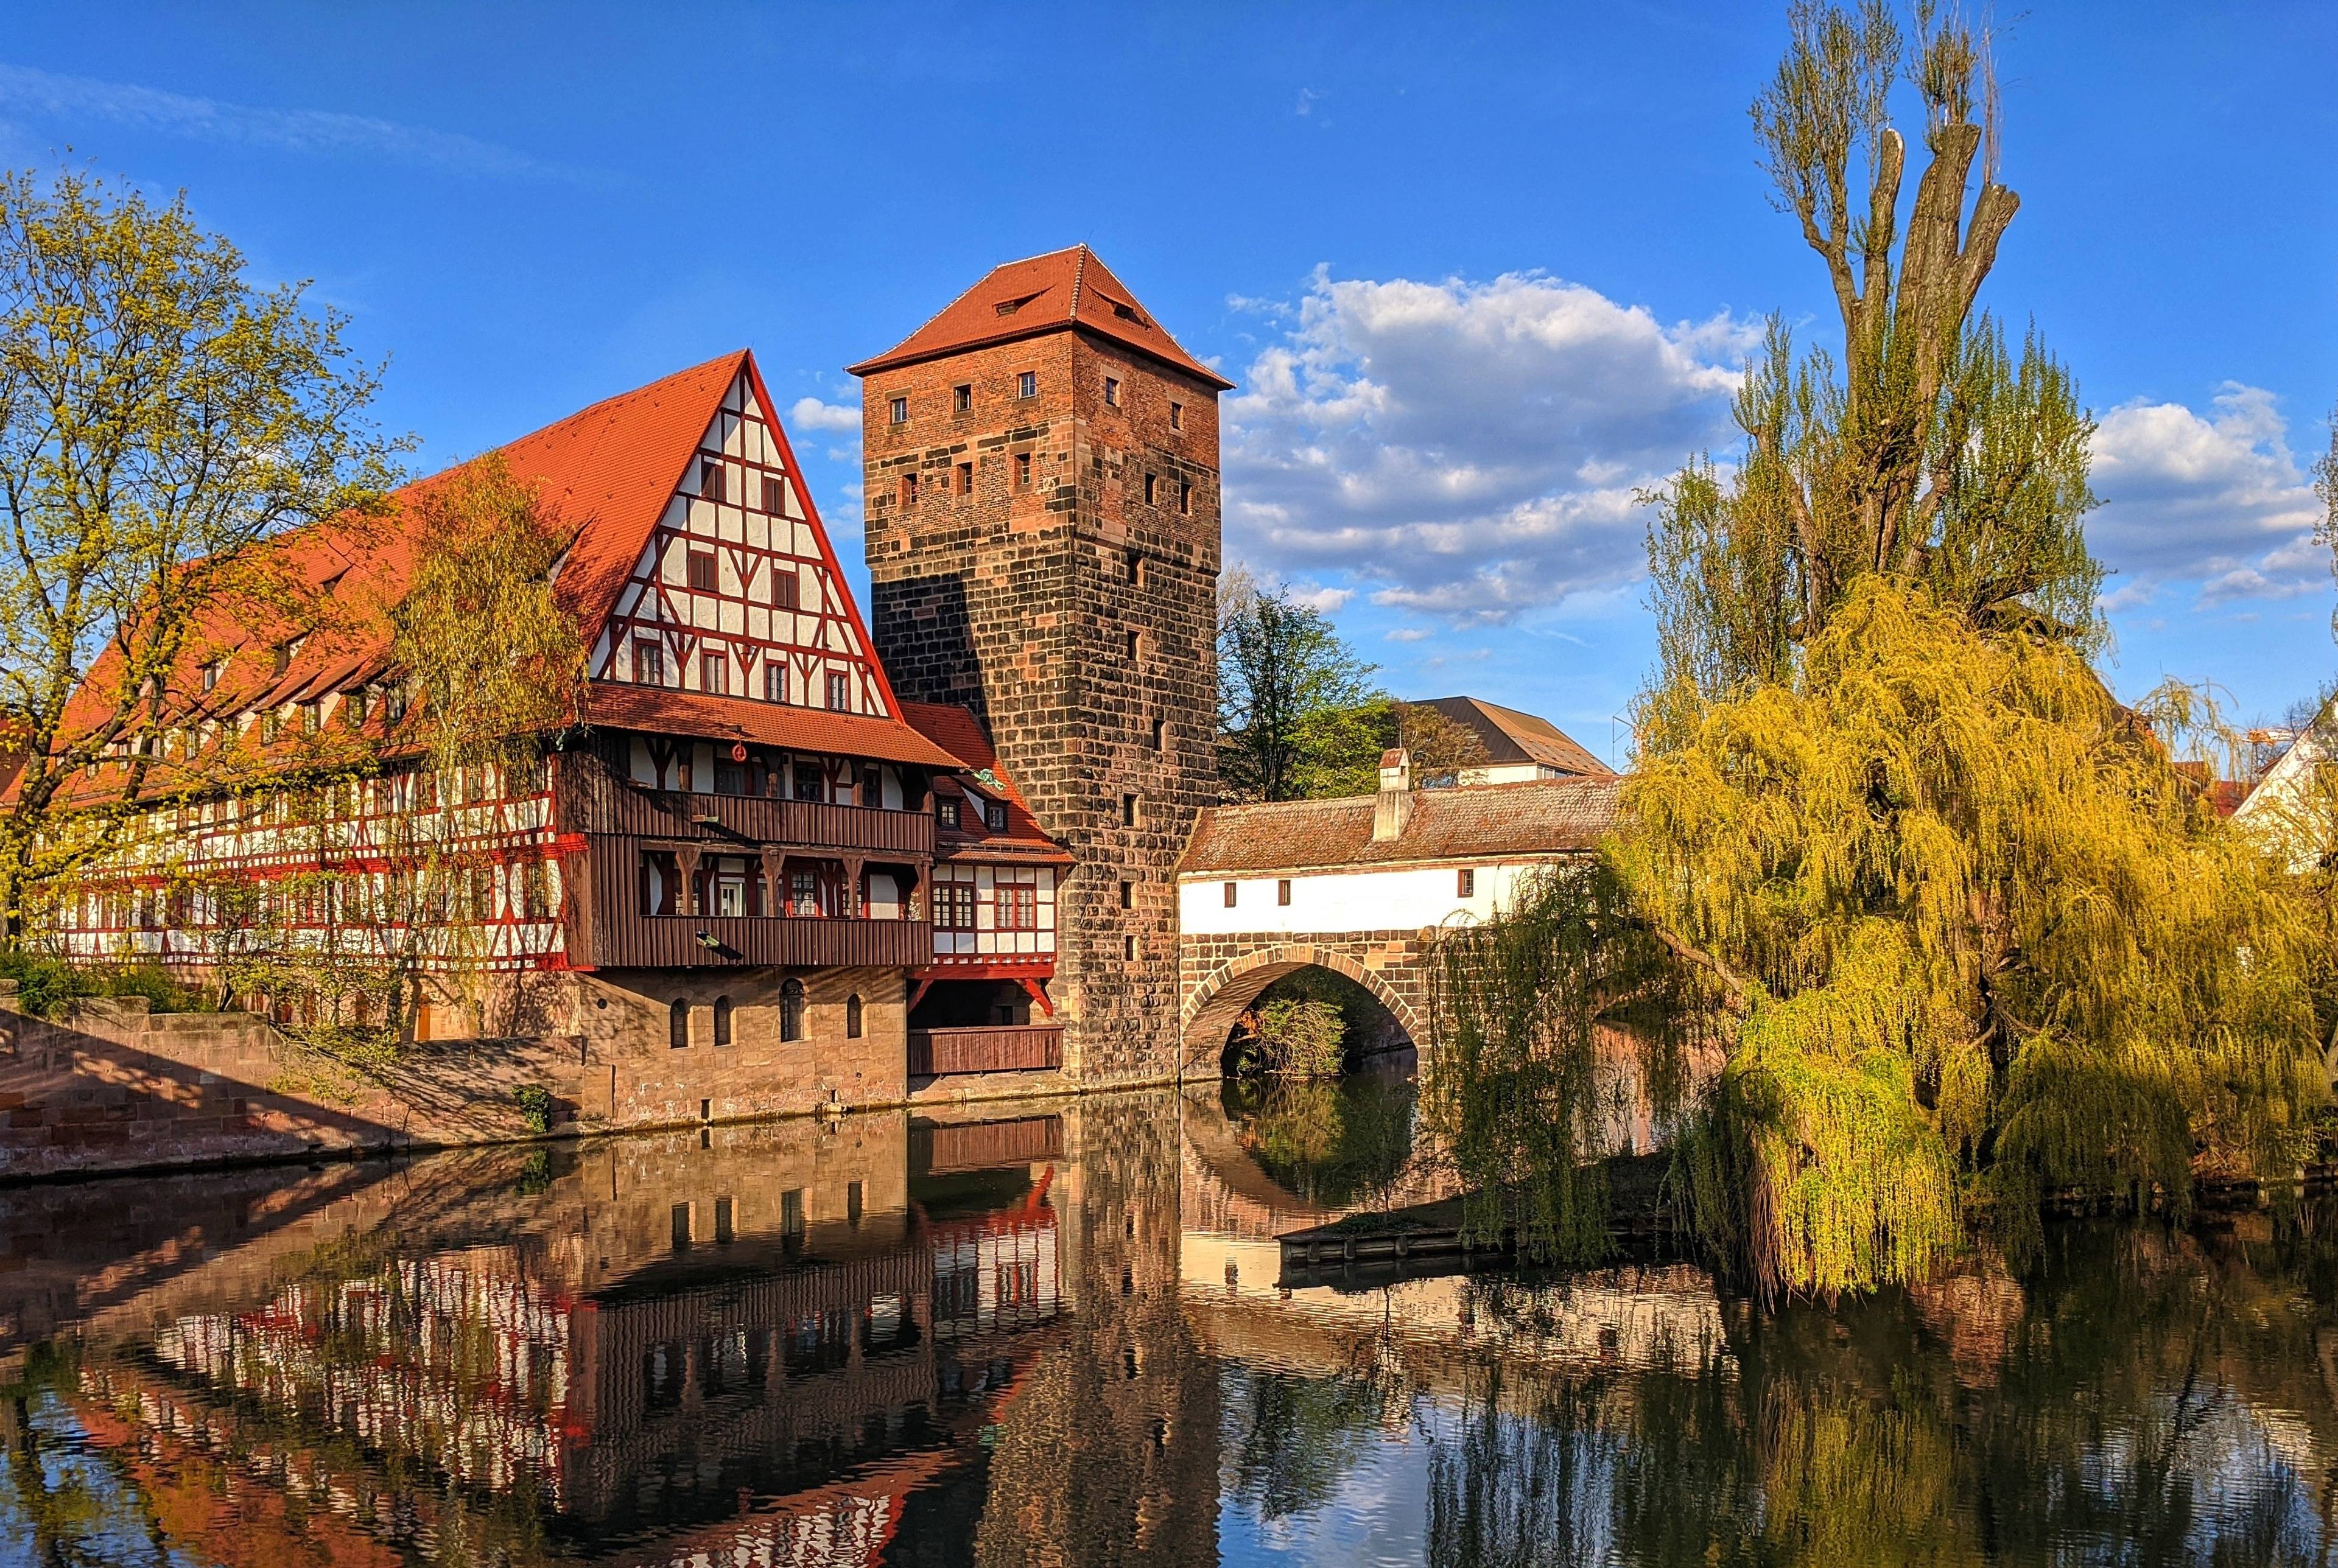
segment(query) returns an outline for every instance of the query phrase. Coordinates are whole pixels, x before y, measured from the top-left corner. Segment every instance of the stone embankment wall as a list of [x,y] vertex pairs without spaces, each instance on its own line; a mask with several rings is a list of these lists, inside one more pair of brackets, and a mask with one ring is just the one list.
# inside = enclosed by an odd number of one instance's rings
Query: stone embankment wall
[[[412,1042],[391,1067],[368,1077],[310,1062],[264,1019],[242,1013],[152,1014],[144,999],[81,1000],[52,1021],[18,1011],[13,984],[0,980],[0,1181],[484,1144],[539,1137],[517,1098],[527,1088],[550,1095],[552,1137],[907,1105],[927,1111],[964,1102],[1085,1092],[1100,1087],[1054,1071],[949,1077],[909,1084],[905,1051],[906,995],[899,972],[833,971],[812,976],[800,1039],[781,1039],[775,978],[660,976],[653,987],[575,975],[537,1036]],[[729,1003],[730,1034],[720,1044],[713,1023],[717,1001]],[[848,1033],[846,1002],[861,999],[861,1034]],[[686,1026],[673,1027],[674,1004],[685,1009]]]
[[612,1124],[608,1068],[594,1073],[573,1041],[451,1042],[417,1044],[382,1081],[318,1072],[303,1063],[266,1020],[239,1013],[151,1014],[143,999],[84,1000],[52,1021],[14,1011],[14,996],[0,989],[0,1180],[491,1142],[533,1135],[515,1092],[534,1084],[555,1097],[555,1119],[576,1127]]

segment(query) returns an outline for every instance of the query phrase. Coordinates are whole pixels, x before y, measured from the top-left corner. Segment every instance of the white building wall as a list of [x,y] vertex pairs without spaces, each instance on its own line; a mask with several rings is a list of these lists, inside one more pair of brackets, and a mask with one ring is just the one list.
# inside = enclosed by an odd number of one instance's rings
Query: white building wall
[[[1180,877],[1181,933],[1189,936],[1243,933],[1329,934],[1417,929],[1482,920],[1513,905],[1520,879],[1547,860],[1425,866],[1258,876]],[[1473,871],[1474,893],[1467,898],[1459,896],[1459,871]],[[1230,880],[1235,885],[1235,906],[1225,906],[1224,887]],[[1279,902],[1279,882],[1290,883],[1289,904]]]

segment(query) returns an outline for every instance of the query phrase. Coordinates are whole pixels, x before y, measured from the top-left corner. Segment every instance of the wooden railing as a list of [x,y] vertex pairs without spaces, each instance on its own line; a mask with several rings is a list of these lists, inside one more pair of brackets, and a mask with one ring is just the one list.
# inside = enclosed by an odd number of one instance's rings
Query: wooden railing
[[908,1071],[911,1077],[1060,1069],[1062,1028],[1058,1024],[910,1029],[908,1038]]
[[932,926],[925,921],[778,916],[644,916],[622,909],[603,912],[596,958],[601,966],[663,968],[740,965],[805,966],[842,965],[915,967],[931,961]]
[[652,789],[620,777],[602,759],[584,753],[565,766],[562,780],[562,830],[662,839],[694,839],[810,847],[912,858],[931,858],[937,828],[932,813],[800,800]]
[[1061,1158],[1064,1152],[1061,1118],[1050,1115],[997,1122],[961,1123],[913,1122],[910,1133],[910,1170],[913,1177],[977,1171]]

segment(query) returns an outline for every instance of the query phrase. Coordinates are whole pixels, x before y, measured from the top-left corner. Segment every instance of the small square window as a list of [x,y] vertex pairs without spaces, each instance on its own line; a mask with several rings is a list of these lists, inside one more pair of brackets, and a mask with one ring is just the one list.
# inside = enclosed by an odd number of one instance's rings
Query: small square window
[[727,695],[729,662],[728,654],[710,652],[704,655],[702,662],[702,691],[710,694]]
[[700,497],[719,504],[727,500],[727,492],[724,464],[715,459],[702,459]]
[[1457,872],[1457,897],[1463,898],[1469,898],[1475,897],[1475,876],[1473,868],[1462,868]]
[[793,610],[799,607],[800,578],[798,571],[792,564],[783,563],[774,569],[772,583],[772,601],[774,607],[785,610]]
[[761,510],[766,514],[777,515],[784,512],[784,499],[782,484],[779,476],[765,475],[761,479]]
[[909,418],[909,406],[907,397],[897,397],[890,399],[889,407],[890,423],[897,426],[906,424]]
[[971,411],[973,404],[973,389],[971,384],[959,384],[953,388],[953,412],[963,413]]
[[827,708],[834,711],[848,711],[851,706],[850,681],[848,675],[840,672],[832,672],[828,675],[826,682]]
[[1223,884],[1223,903],[1224,907],[1233,908],[1238,906],[1238,882],[1227,881]]
[[693,551],[688,554],[687,571],[689,587],[695,592],[716,592],[718,587],[717,560],[713,553]]
[[1017,373],[1016,384],[1017,399],[1027,399],[1036,397],[1036,379],[1035,370]]
[[918,476],[914,472],[901,475],[899,486],[900,502],[904,505],[914,505],[918,497]]
[[1169,425],[1173,430],[1183,429],[1183,404],[1173,401],[1169,406]]
[[1116,377],[1106,377],[1104,380],[1104,399],[1106,405],[1118,407],[1120,399],[1120,382]]
[[1287,906],[1292,904],[1292,884],[1290,879],[1279,879],[1277,886],[1277,902],[1279,906]]
[[1017,453],[1014,458],[1015,485],[1019,489],[1028,488],[1031,482],[1031,456],[1027,453]]
[[958,493],[961,495],[971,495],[974,486],[974,466],[970,461],[957,465]]

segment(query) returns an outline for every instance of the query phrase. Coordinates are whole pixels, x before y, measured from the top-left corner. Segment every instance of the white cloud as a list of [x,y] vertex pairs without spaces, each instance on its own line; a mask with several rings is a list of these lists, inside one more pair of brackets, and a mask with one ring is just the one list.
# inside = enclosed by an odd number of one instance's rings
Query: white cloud
[[192,139],[309,153],[359,153],[403,162],[434,164],[476,174],[526,176],[575,181],[597,178],[585,172],[539,160],[526,153],[463,135],[409,126],[374,117],[331,112],[254,107],[128,84],[0,64],[0,108],[62,119],[97,119]]
[[2198,583],[2203,604],[2242,599],[2280,599],[2319,590],[2328,583],[2328,556],[2311,541],[2320,505],[2287,443],[2287,424],[2272,392],[2228,382],[2216,394],[2205,416],[2178,403],[2129,403],[2103,416],[2093,444],[2093,485],[2105,504],[2088,520],[2088,540],[2096,554],[2117,574],[2118,588],[2104,601],[2113,610],[2148,602],[2160,583]]
[[1626,584],[1643,570],[1642,525],[1632,491],[1672,471],[1690,452],[1727,439],[1726,404],[1758,328],[1727,316],[1665,328],[1643,308],[1620,305],[1589,288],[1534,273],[1506,274],[1490,281],[1335,280],[1319,268],[1285,336],[1259,354],[1226,409],[1229,555],[1273,570],[1341,571],[1379,585],[1371,600],[1461,624],[1503,622],[1526,611]]
[[1311,585],[1291,590],[1290,596],[1293,602],[1327,615],[1335,613],[1346,606],[1356,596],[1353,589]]
[[799,398],[790,410],[787,422],[791,428],[824,431],[859,433],[862,424],[862,411],[857,407],[829,404],[815,397],[807,396]]

